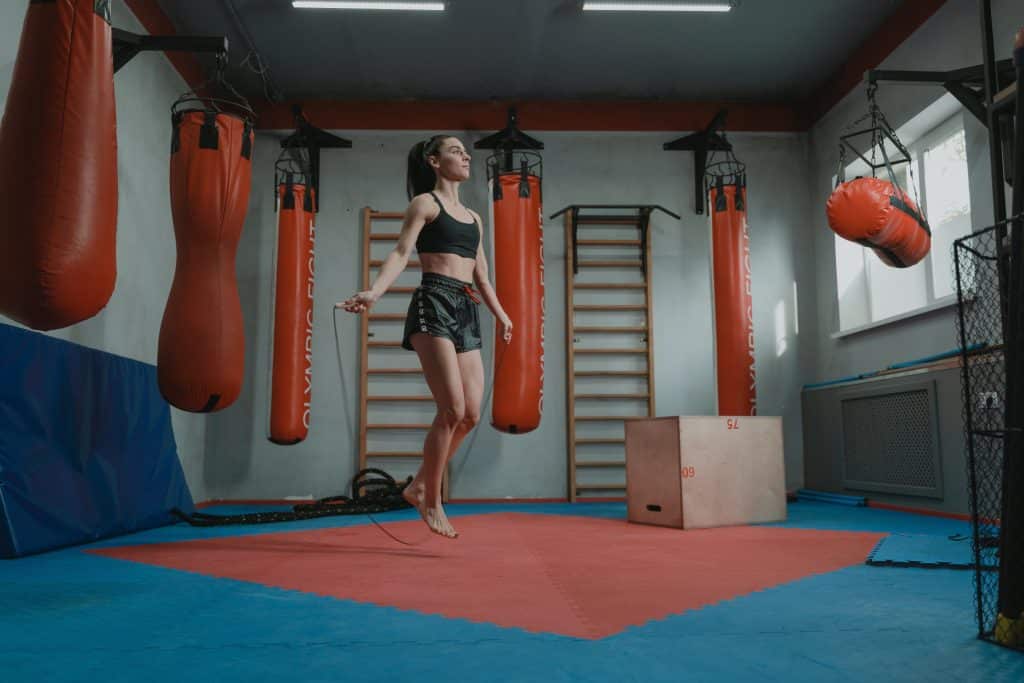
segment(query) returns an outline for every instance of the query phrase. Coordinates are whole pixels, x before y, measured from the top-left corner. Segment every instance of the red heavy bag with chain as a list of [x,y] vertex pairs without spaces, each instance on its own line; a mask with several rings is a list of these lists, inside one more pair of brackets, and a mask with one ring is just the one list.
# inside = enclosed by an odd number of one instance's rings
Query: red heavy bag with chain
[[[830,228],[843,238],[871,248],[882,261],[891,267],[904,268],[920,262],[930,250],[931,236],[927,221],[916,204],[899,185],[893,167],[900,164],[909,164],[911,188],[913,184],[911,156],[876,103],[877,84],[870,83],[867,89],[869,111],[849,126],[853,128],[870,118],[870,127],[841,136],[836,186],[827,203],[826,212]],[[871,169],[872,177],[861,177],[845,181],[847,149],[851,151]],[[885,167],[889,180],[874,178],[875,171]],[[870,151],[870,159],[858,149],[859,145]],[[869,142],[852,142],[869,136]],[[877,154],[882,156],[883,163],[877,163]]]
[[861,244],[872,249],[885,264],[900,268],[912,266],[922,260],[930,250],[931,236],[927,222],[917,206],[902,189],[890,182],[873,177],[863,177],[839,184],[828,200],[826,211],[830,228],[845,239]]
[[109,2],[93,0],[55,0],[28,4],[0,133],[0,247],[0,313],[32,328],[46,330],[66,327],[94,316],[108,303],[116,281],[116,227],[118,208],[116,120]]

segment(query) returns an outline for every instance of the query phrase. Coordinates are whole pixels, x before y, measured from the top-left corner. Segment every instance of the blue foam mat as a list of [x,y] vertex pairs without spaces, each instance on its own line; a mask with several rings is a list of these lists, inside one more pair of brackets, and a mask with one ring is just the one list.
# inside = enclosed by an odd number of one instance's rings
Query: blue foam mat
[[175,507],[190,513],[194,506],[179,459],[171,422],[170,407],[158,391],[156,366],[0,323],[0,558],[14,558],[171,524],[174,520],[167,511]]
[[975,565],[970,537],[959,534],[948,536],[894,533],[882,539],[868,556],[866,563],[875,566],[887,566],[954,569],[973,569]]

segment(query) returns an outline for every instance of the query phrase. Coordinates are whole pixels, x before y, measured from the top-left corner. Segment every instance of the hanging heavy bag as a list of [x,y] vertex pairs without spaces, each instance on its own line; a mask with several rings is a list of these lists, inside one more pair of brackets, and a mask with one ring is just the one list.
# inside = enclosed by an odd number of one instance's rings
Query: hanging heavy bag
[[[520,434],[531,432],[539,426],[543,410],[544,360],[544,272],[543,249],[542,192],[540,175],[530,169],[524,156],[520,169],[500,172],[496,160],[491,172],[494,219],[494,275],[496,292],[514,325],[515,332],[510,343],[497,342],[494,360],[494,399],[492,405],[492,427],[505,433]],[[501,324],[496,323],[496,339],[501,339]]]
[[[245,336],[235,268],[235,257],[248,206],[251,184],[254,116],[247,105],[185,95],[172,108],[173,131],[170,170],[170,196],[176,244],[175,271],[159,332],[157,362],[158,385],[162,394],[171,405],[188,412],[212,412],[226,409],[241,393],[244,374]],[[222,110],[227,103],[242,111],[241,115]]]
[[[826,212],[830,228],[843,238],[871,248],[884,263],[892,267],[903,268],[915,265],[928,254],[931,244],[931,234],[927,221],[918,206],[898,183],[893,168],[894,163],[912,163],[910,156],[879,108],[875,99],[876,84],[870,84],[867,91],[870,111],[851,125],[855,126],[869,117],[872,125],[867,129],[840,137],[839,164],[836,186],[827,203]],[[872,177],[860,177],[845,182],[847,147],[869,164],[872,171]],[[866,160],[849,142],[849,138],[870,134],[871,161]],[[894,160],[890,160],[886,147],[890,142],[901,155]],[[884,180],[874,177],[874,170],[885,167],[889,180]],[[876,164],[876,152],[881,154],[884,163]]]
[[831,229],[843,238],[871,248],[885,264],[900,268],[909,267],[919,262],[928,254],[931,244],[930,228],[916,204],[896,184],[874,177],[862,177],[839,184],[827,202],[826,212]]
[[95,316],[108,304],[116,282],[116,236],[118,201],[116,115],[109,2],[62,0],[28,4],[0,132],[0,178],[5,189],[0,195],[0,313],[38,331],[64,328]]

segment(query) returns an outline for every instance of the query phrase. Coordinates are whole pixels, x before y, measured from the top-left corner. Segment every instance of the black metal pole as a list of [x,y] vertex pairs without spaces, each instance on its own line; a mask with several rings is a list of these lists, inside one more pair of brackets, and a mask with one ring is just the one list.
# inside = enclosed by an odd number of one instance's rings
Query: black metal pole
[[[1007,338],[1007,433],[1003,464],[1002,511],[1000,534],[999,591],[998,607],[1006,632],[996,631],[997,640],[1006,644],[1024,643],[1024,456],[1024,385],[1018,343],[1024,331],[1024,269],[1021,262],[1024,257],[1024,220],[1015,220],[1009,226],[1011,231],[1009,316],[1012,335]],[[1016,72],[1016,132],[1013,138],[1013,175],[1015,180],[1012,197],[1011,216],[1018,217],[1024,208],[1024,191],[1021,174],[1024,169],[1024,93],[1024,28],[1018,35],[1014,53]]]
[[1006,225],[1001,223],[1006,217],[1003,166],[1001,162],[1002,154],[1002,144],[998,116],[991,105],[995,95],[999,90],[998,70],[994,54],[991,0],[980,0],[980,15],[983,55],[984,103],[988,133],[994,221],[998,226],[996,231],[997,265],[999,296],[1005,338],[1006,324],[1006,309],[1008,302],[1008,260],[1006,250]]
[[[990,160],[992,180],[994,223],[998,224],[1006,218],[1005,203],[1004,175],[1001,160],[1002,142],[996,115],[991,106],[994,97],[1000,88],[994,52],[991,4],[991,0],[981,0],[982,43],[984,62],[984,87],[986,108],[988,112],[987,124],[989,136]],[[999,227],[1001,241],[1005,236],[1005,227]]]

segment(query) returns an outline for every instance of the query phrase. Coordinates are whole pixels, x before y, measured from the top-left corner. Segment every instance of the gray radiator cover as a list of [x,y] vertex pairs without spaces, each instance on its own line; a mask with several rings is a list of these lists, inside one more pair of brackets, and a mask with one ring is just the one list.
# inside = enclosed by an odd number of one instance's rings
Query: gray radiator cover
[[[963,514],[969,513],[960,369],[955,367],[935,370],[920,370],[802,391],[804,488],[866,496],[875,501]],[[905,426],[900,435],[884,424],[886,411],[891,402],[902,403],[905,414],[889,410],[889,414],[914,423]],[[866,426],[871,410],[884,416],[869,431]],[[900,455],[900,463],[884,462],[891,454]],[[849,431],[858,427],[870,433],[860,434]]]
[[912,496],[942,498],[943,488],[939,436],[936,428],[937,416],[934,382],[909,380],[845,390],[839,393],[843,450],[843,487],[849,489],[894,493]]

